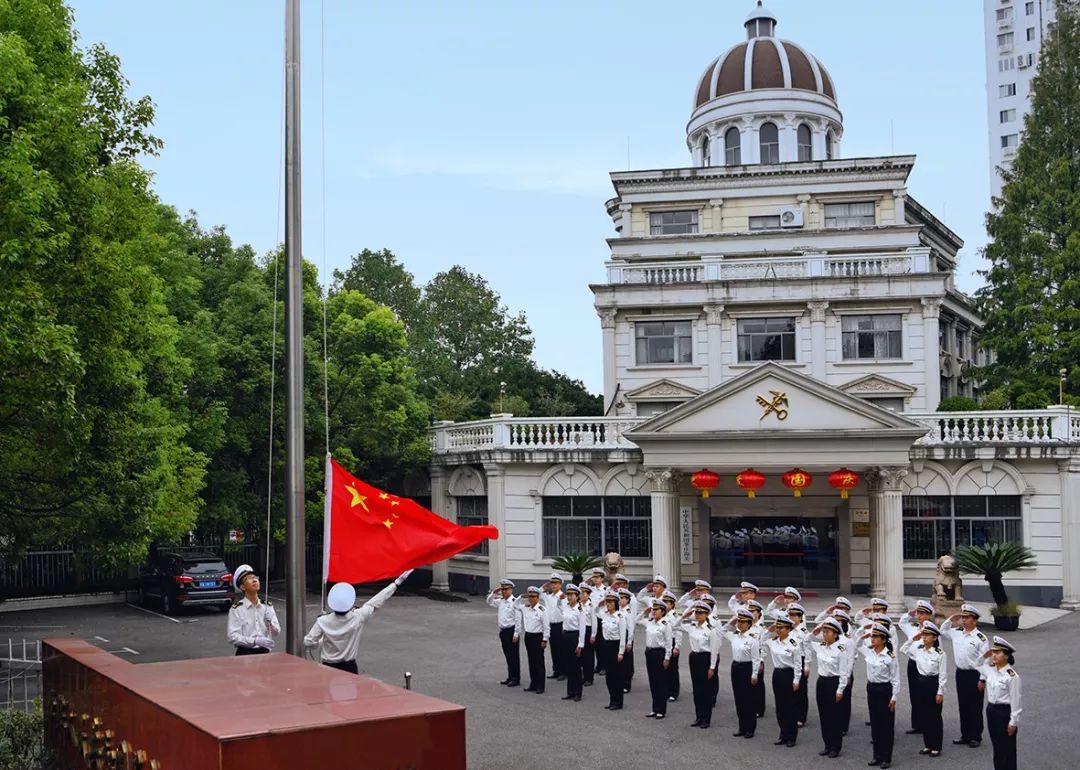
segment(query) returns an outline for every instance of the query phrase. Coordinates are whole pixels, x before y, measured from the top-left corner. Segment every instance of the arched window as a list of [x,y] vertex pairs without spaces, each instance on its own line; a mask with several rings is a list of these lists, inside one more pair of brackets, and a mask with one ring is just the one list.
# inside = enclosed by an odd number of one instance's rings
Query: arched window
[[825,139],[826,159],[833,159],[833,137],[831,131],[827,131]]
[[773,123],[767,122],[762,124],[759,130],[760,164],[774,164],[779,163],[779,139],[777,126]]
[[798,161],[808,161],[812,160],[812,136],[810,128],[805,124],[800,124],[797,131],[798,157]]
[[725,164],[729,166],[741,165],[741,138],[740,133],[737,128],[732,127],[727,130],[724,135],[725,151]]
[[702,166],[706,167],[711,166],[711,150],[710,141],[707,134],[703,138],[701,148]]

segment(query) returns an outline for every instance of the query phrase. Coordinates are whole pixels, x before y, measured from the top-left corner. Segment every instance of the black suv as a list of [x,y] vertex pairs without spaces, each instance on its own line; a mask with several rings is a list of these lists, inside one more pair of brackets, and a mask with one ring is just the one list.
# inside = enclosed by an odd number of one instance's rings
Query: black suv
[[221,558],[209,552],[191,552],[162,550],[152,554],[148,565],[140,569],[139,586],[139,601],[144,607],[152,602],[157,604],[165,614],[172,614],[183,606],[210,605],[227,610],[235,598],[231,573]]

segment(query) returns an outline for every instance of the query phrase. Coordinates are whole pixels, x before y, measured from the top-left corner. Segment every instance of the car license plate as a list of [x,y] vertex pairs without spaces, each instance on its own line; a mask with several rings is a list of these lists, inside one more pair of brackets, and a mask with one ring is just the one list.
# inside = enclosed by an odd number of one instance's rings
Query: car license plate
[[216,581],[202,581],[198,584],[200,588],[215,588],[217,585]]

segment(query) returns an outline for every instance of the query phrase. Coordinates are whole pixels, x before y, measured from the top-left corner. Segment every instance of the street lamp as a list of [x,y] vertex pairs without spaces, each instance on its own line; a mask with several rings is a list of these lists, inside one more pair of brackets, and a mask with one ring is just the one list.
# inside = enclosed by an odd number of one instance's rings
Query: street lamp
[[1062,367],[1059,371],[1059,404],[1064,404],[1064,388],[1067,378],[1067,369]]

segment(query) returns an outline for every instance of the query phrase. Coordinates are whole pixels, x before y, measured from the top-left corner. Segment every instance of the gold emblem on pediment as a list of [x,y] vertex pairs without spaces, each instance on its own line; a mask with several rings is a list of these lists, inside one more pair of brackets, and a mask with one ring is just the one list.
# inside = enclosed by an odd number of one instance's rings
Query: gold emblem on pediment
[[762,395],[756,396],[756,402],[765,410],[758,421],[763,420],[768,416],[775,413],[778,420],[782,421],[787,418],[789,411],[789,407],[787,395],[785,391],[769,390],[773,398],[769,399]]

